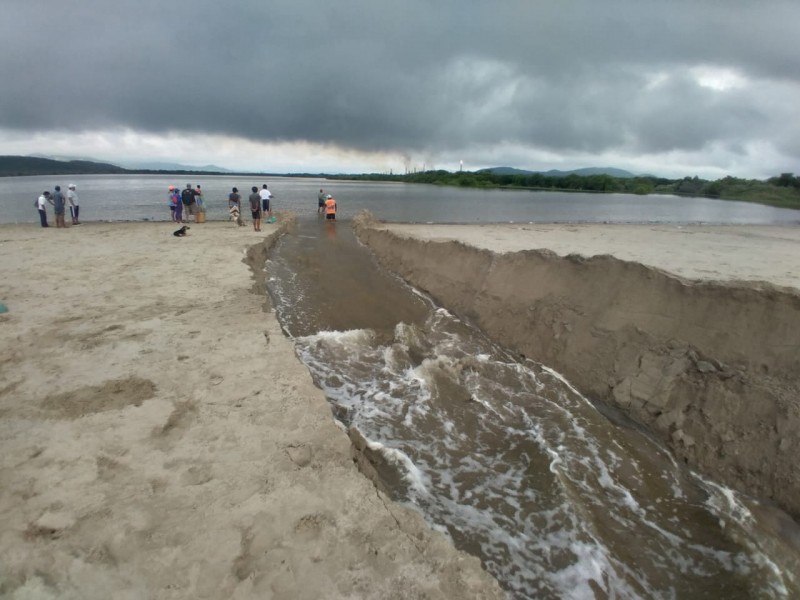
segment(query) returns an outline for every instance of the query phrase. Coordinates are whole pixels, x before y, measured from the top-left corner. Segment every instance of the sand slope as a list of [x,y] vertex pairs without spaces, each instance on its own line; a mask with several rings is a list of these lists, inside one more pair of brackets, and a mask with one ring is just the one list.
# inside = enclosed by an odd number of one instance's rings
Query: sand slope
[[560,256],[575,254],[586,257],[605,255],[654,267],[686,279],[718,281],[764,281],[777,286],[800,288],[800,227],[777,226],[723,225],[718,226],[698,225],[549,224],[533,223],[529,224],[446,225],[386,224],[385,228],[397,234],[432,241],[461,241],[472,246],[502,253],[544,248]]
[[432,598],[503,597],[496,583],[481,570],[477,560],[456,552],[442,537],[428,530],[417,515],[389,502],[354,467],[348,438],[333,422],[328,406],[283,335],[244,259],[261,266],[270,235],[223,223],[195,224],[186,239],[173,238],[171,224],[91,224],[60,230],[26,226],[0,226],[0,299],[10,310],[0,317],[0,595],[12,598]]
[[365,218],[360,220],[359,235],[386,265],[460,316],[474,322],[503,346],[558,370],[592,399],[607,402],[653,431],[684,461],[714,479],[755,496],[772,500],[796,518],[800,517],[800,359],[800,291],[795,287],[800,269],[800,228],[520,225],[468,227],[443,225],[391,225],[371,223]]

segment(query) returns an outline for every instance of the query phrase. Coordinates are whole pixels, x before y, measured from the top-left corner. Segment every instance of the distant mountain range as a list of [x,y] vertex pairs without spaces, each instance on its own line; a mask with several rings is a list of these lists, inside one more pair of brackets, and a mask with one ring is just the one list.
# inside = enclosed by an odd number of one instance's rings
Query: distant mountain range
[[[150,161],[124,161],[115,165],[123,168],[133,170],[179,171],[194,171],[211,172],[230,173],[231,171],[215,165],[192,166],[179,163]],[[30,157],[41,158],[64,162],[80,161],[104,164],[103,162],[91,157],[81,156],[66,156],[35,154],[31,154]]]
[[23,156],[0,156],[0,176],[56,175],[67,174],[120,174],[125,173],[126,169],[113,164],[81,160],[62,161],[46,158]]
[[[213,165],[193,166],[176,163],[148,161],[134,162],[125,162],[122,166],[83,158],[79,159],[62,157],[44,156],[0,156],[0,176],[54,175],[67,174],[118,174],[144,172],[223,174],[236,172]],[[631,178],[637,175],[625,170],[608,167],[591,167],[567,171],[553,170],[542,172],[506,167],[495,167],[479,170],[499,175],[524,175],[539,174],[550,177],[606,175],[619,178]]]
[[175,171],[194,171],[207,172],[230,173],[234,172],[229,170],[212,164],[200,166],[191,166],[178,163],[147,161],[142,161],[138,162],[123,162],[119,164],[127,169],[140,170]]
[[610,167],[591,167],[565,171],[560,170],[538,171],[525,170],[508,167],[494,167],[480,170],[490,172],[496,175],[527,175],[538,174],[550,177],[565,177],[571,175],[585,176],[602,175],[606,175],[619,178],[630,178],[638,176],[626,170]]
[[178,173],[190,172],[207,173],[230,173],[231,171],[212,165],[196,167],[173,163],[152,162],[128,163],[124,166],[84,159],[70,159],[40,156],[0,156],[0,176],[60,175],[65,174],[121,174],[134,172],[151,171]]

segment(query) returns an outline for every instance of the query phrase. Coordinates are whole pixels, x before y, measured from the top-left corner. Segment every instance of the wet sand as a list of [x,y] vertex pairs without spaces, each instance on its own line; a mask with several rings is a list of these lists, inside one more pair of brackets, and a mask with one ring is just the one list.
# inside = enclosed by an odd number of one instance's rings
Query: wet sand
[[223,221],[192,225],[187,238],[172,237],[175,226],[167,223],[89,224],[60,230],[28,225],[0,226],[0,300],[9,310],[0,316],[0,596],[12,598],[406,598],[501,598],[499,585],[481,570],[478,560],[455,551],[446,538],[426,527],[419,515],[387,500],[355,467],[349,438],[334,422],[326,400],[294,353],[266,302],[261,267],[278,226],[265,226],[262,234]]

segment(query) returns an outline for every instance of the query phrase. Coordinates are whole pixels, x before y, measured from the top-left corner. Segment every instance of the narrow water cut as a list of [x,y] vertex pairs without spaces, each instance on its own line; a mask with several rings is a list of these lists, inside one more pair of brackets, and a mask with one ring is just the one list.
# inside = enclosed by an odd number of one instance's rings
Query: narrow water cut
[[449,535],[456,546],[478,557],[514,598],[800,598],[799,575],[785,564],[800,564],[797,556],[786,557],[786,547],[765,515],[749,500],[702,478],[675,462],[666,450],[636,428],[606,417],[556,372],[508,352],[377,265],[346,222],[332,223],[312,218],[299,220],[296,229],[280,239],[267,261],[268,289],[284,332],[294,340],[296,351],[328,398],[337,419],[358,429],[382,458],[384,482],[396,500],[415,506],[433,527]]

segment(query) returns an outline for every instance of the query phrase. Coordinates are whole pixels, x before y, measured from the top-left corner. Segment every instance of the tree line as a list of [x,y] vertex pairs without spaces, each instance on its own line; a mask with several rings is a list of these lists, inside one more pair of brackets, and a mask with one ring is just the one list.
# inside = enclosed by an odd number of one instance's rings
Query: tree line
[[791,173],[786,173],[764,180],[746,179],[727,177],[712,181],[694,177],[671,179],[653,176],[617,177],[603,174],[585,175],[550,176],[539,173],[496,174],[490,170],[455,172],[440,170],[433,170],[415,173],[399,174],[328,175],[328,179],[337,179],[402,182],[475,188],[525,189],[530,190],[587,192],[598,193],[669,194],[754,202],[789,208],[800,208],[800,178]]

